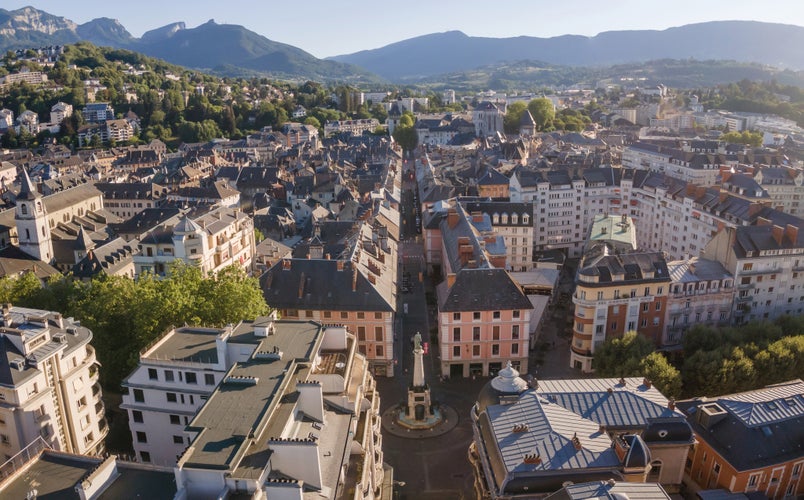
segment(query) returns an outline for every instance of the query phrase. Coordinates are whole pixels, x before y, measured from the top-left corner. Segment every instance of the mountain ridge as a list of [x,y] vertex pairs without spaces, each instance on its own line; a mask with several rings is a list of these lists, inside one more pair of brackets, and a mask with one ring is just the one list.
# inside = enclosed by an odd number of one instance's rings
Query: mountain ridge
[[357,65],[391,80],[400,79],[404,81],[449,72],[465,71],[484,66],[510,61],[536,59],[552,64],[575,66],[603,66],[667,58],[708,60],[712,59],[762,63],[794,69],[804,69],[804,54],[797,48],[804,45],[804,27],[794,25],[751,21],[712,21],[656,30],[604,31],[592,37],[580,35],[564,35],[547,38],[524,36],[505,38],[473,37],[458,31],[428,34],[400,41],[378,48],[332,57],[328,59]]

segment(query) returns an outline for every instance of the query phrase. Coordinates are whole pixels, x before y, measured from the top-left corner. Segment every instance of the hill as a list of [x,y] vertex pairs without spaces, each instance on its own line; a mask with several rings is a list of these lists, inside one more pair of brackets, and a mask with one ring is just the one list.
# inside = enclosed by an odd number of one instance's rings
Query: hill
[[181,21],[147,32],[139,39],[132,36],[117,19],[99,18],[80,25],[72,21],[31,7],[26,7],[11,11],[0,8],[0,51],[88,41],[96,45],[132,50],[163,59],[171,63],[224,75],[258,75],[284,79],[362,82],[380,81],[376,76],[350,64],[320,59],[296,47],[271,40],[238,25],[217,24],[213,20],[194,28],[187,28]]
[[783,68],[804,69],[804,54],[799,49],[804,43],[804,27],[789,25],[748,21],[717,21],[689,25],[663,30],[609,31],[590,37],[571,35],[548,38],[529,37],[497,38],[471,37],[459,31],[431,34],[405,40],[379,48],[331,58],[333,60],[357,65],[390,80],[414,80],[438,74],[466,71],[485,66],[523,60],[537,60],[556,65],[579,66],[604,66],[661,59],[729,60],[767,64]]

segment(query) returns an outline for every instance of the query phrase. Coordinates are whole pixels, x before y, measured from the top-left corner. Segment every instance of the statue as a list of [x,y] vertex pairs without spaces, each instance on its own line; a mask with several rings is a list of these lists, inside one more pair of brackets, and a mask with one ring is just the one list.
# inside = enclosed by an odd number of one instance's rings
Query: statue
[[413,336],[414,346],[414,351],[421,349],[422,341],[421,335],[417,330],[417,333]]

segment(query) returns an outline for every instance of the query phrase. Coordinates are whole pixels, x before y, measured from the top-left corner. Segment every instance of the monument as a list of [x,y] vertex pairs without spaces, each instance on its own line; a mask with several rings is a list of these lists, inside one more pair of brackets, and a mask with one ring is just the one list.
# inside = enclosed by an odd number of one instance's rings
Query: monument
[[421,336],[418,332],[413,337],[414,349],[413,378],[408,390],[407,404],[399,410],[397,420],[398,424],[411,429],[428,429],[434,427],[443,420],[443,416],[439,409],[432,404],[430,390],[425,380],[423,357],[424,352],[422,346]]

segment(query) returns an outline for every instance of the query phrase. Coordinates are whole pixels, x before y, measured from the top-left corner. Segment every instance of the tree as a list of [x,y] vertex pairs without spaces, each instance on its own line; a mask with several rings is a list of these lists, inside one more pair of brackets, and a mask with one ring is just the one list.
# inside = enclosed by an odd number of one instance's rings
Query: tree
[[528,104],[528,109],[533,117],[538,131],[544,131],[551,127],[555,116],[554,106],[550,100],[546,98],[539,98],[531,100]]
[[517,101],[508,106],[504,119],[504,131],[508,134],[518,134],[520,122],[524,113],[528,108],[528,104],[522,101]]
[[680,397],[682,393],[682,379],[679,370],[670,364],[665,356],[659,352],[654,352],[649,354],[640,361],[640,370],[642,375],[652,381],[659,391],[667,397]]
[[649,354],[653,352],[655,347],[651,341],[634,331],[629,331],[622,337],[609,340],[597,347],[594,354],[594,365],[596,374],[600,376],[644,376],[642,365],[642,360]]
[[304,124],[310,125],[315,127],[315,128],[319,129],[321,128],[321,124],[318,119],[312,116],[308,116],[304,121]]
[[393,135],[394,140],[398,142],[403,149],[410,154],[416,147],[418,143],[418,135],[414,127],[415,119],[410,111],[405,111],[401,116],[398,124],[394,130]]

